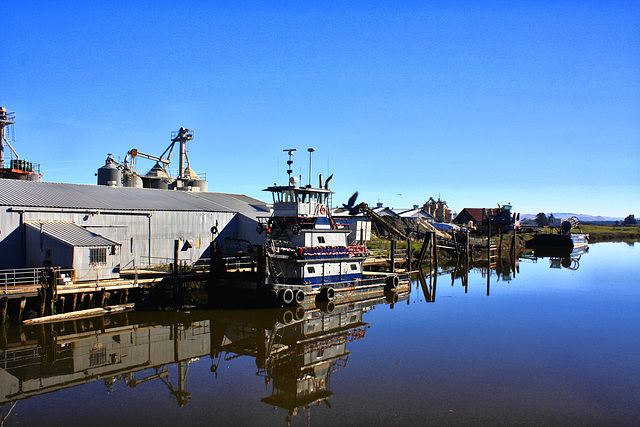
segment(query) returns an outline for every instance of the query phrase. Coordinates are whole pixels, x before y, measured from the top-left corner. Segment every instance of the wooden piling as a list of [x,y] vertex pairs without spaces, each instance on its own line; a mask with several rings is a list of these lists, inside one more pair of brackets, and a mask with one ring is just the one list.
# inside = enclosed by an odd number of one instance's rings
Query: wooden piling
[[0,325],[4,325],[6,320],[7,315],[8,303],[8,299],[7,297],[3,297],[0,301]]
[[395,255],[397,244],[396,240],[393,239],[389,242],[391,243],[390,256],[390,272],[394,273],[395,271]]
[[266,280],[268,275],[267,271],[267,267],[266,250],[264,245],[259,245],[257,253],[257,266],[258,282],[262,287],[266,282]]
[[45,294],[44,290],[41,290],[41,292],[39,292],[39,296],[38,301],[39,302],[38,307],[38,317],[40,317],[44,316],[45,312],[46,297]]
[[489,215],[487,218],[487,239],[488,259],[488,264],[490,264],[490,260],[491,236],[491,219]]
[[93,301],[93,293],[89,292],[83,294],[83,299],[82,297],[81,305],[83,309],[90,309]]
[[46,301],[46,312],[51,315],[55,314],[55,298],[54,300],[53,295],[51,292],[47,292]]
[[437,274],[438,264],[438,246],[436,233],[432,233],[432,240],[433,256],[434,270]]
[[26,296],[22,296],[20,300],[18,314],[18,322],[21,322],[23,319],[24,315],[24,311],[26,307],[26,304],[27,300]]
[[466,237],[465,250],[465,254],[467,266],[467,271],[468,269],[468,263],[469,265],[471,255],[470,254],[470,250],[469,231],[467,227],[466,232]]
[[104,307],[105,305],[106,299],[107,299],[109,294],[103,289],[99,292],[98,297],[98,307]]
[[8,341],[6,333],[6,329],[4,323],[3,323],[1,324],[0,325],[0,350],[4,351],[8,349]]
[[459,246],[457,240],[457,232],[455,231],[452,233],[453,237],[454,246],[456,258],[459,262],[460,257],[459,250]]
[[69,295],[68,296],[65,311],[74,311],[76,307],[78,293],[74,293]]
[[422,264],[423,264],[427,249],[429,245],[429,242],[431,238],[431,233],[427,232],[424,239],[420,252],[418,259],[418,268],[421,268]]
[[174,240],[174,256],[173,269],[173,273],[174,277],[177,277],[178,273],[178,269],[179,249],[179,240]]
[[65,304],[65,296],[58,296],[57,298],[56,309],[56,313],[62,313],[64,312]]

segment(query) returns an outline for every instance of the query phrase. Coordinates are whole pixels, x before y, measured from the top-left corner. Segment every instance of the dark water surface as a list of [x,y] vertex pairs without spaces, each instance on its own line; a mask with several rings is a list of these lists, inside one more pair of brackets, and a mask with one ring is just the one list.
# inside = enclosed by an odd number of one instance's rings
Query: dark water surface
[[129,313],[98,320],[75,321],[53,327],[9,329],[8,346],[0,361],[0,402],[5,425],[287,425],[536,425],[636,425],[640,419],[640,244],[598,243],[568,269],[549,259],[521,259],[516,274],[488,277],[480,271],[470,271],[466,290],[462,280],[445,273],[436,279],[435,302],[429,302],[418,282],[393,305],[383,297],[327,310],[238,312],[194,311],[190,313]]

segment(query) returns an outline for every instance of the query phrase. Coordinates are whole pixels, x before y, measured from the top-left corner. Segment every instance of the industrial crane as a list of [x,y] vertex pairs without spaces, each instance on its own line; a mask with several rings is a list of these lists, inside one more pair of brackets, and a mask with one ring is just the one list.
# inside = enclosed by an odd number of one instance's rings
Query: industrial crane
[[193,139],[193,131],[181,127],[180,130],[176,132],[172,132],[172,136],[171,143],[159,157],[141,152],[134,148],[128,151],[125,157],[124,164],[124,169],[130,172],[134,172],[135,168],[135,158],[140,157],[155,161],[157,165],[164,171],[166,172],[166,168],[171,162],[170,157],[176,143],[179,143],[180,150],[179,173],[178,179],[184,178],[185,172],[185,159],[187,167],[189,167],[189,161],[186,149],[186,142]]
[[169,158],[165,159],[161,157],[165,155],[165,153],[160,157],[153,156],[145,153],[143,153],[134,148],[128,151],[125,157],[124,164],[124,169],[128,171],[135,171],[135,157],[141,157],[156,161],[159,166],[164,170],[171,162]]

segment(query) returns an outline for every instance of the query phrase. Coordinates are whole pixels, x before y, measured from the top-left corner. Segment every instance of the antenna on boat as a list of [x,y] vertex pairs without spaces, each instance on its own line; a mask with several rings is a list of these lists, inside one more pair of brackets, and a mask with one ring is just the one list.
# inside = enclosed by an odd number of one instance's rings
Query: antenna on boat
[[311,187],[312,169],[312,153],[316,150],[313,148],[308,148],[309,156],[309,179],[308,184],[309,182],[309,187]]
[[291,180],[292,176],[291,175],[293,171],[292,168],[293,161],[292,159],[293,153],[297,151],[297,149],[285,149],[282,151],[287,152],[288,152],[289,158],[287,162],[288,166],[287,175],[288,173],[288,181],[291,186],[292,181]]

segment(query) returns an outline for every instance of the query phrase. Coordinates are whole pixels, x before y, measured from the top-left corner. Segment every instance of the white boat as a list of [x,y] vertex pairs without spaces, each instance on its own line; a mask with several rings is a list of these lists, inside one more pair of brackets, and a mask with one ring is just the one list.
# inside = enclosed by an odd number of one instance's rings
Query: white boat
[[293,152],[297,150],[290,149],[288,163],[288,185],[273,185],[264,190],[270,192],[273,198],[273,211],[271,216],[262,218],[258,226],[258,233],[266,233],[266,244],[256,250],[256,271],[253,276],[247,273],[217,275],[218,290],[242,289],[254,292],[260,297],[280,305],[300,304],[312,301],[331,301],[342,296],[394,290],[407,287],[409,283],[408,274],[385,273],[363,274],[363,264],[367,255],[366,244],[348,244],[348,236],[351,232],[346,223],[332,217],[330,202],[332,191],[327,187],[331,177],[323,184],[321,177],[319,187],[300,186],[296,177],[292,176]]

